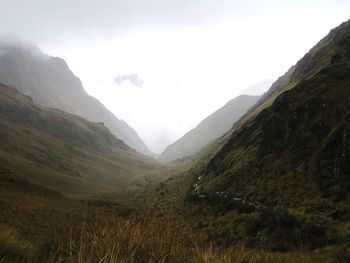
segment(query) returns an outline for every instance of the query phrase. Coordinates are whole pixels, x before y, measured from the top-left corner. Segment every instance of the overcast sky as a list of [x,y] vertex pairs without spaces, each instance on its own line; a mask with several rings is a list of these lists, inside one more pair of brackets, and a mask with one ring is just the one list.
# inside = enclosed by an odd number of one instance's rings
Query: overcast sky
[[205,117],[250,86],[265,79],[274,79],[281,75],[334,27],[350,18],[350,0],[245,1],[225,0],[124,0],[0,0],[0,34],[5,34],[36,43],[44,52],[65,59],[75,74],[80,77],[87,91],[98,99],[120,118],[124,119],[136,130],[152,151],[159,152],[201,121]]

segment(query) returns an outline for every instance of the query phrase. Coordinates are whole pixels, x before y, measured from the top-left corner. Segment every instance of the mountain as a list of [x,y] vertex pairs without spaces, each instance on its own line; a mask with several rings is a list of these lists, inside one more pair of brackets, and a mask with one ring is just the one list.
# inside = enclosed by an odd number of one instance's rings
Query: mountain
[[221,108],[206,118],[193,129],[187,133],[181,138],[166,148],[157,159],[163,162],[167,162],[171,161],[195,154],[197,152],[203,147],[226,133],[241,116],[253,105],[257,102],[260,97],[258,96],[253,96],[241,95],[229,101]]
[[283,76],[276,81],[262,99],[243,116],[233,127],[226,142],[200,173],[202,179],[196,183],[203,193],[219,191],[224,191],[234,196],[239,196],[250,202],[266,205],[285,205],[291,207],[310,207],[317,209],[349,207],[350,170],[350,22],[349,20],[333,30],[314,47],[294,66]]
[[273,79],[264,79],[255,84],[251,86],[250,86],[243,90],[242,94],[256,96],[261,95],[268,91],[274,81]]
[[0,83],[16,87],[20,92],[33,98],[34,102],[40,105],[59,109],[75,115],[80,116],[90,121],[97,122],[102,122],[109,128],[112,133],[131,147],[144,154],[151,155],[151,153],[140,137],[137,134],[128,124],[123,121],[118,119],[97,100],[86,93],[81,82],[71,71],[65,61],[57,57],[51,57],[41,52],[37,47],[21,43],[15,40],[5,39],[0,39]]
[[15,89],[1,84],[0,89],[0,174],[7,174],[20,177],[35,183],[71,196],[84,196],[102,193],[116,192],[120,193],[125,190],[125,186],[154,167],[155,163],[152,159],[139,153],[114,136],[102,123],[91,123],[80,117],[51,108],[47,108],[34,104],[31,98],[22,94]]

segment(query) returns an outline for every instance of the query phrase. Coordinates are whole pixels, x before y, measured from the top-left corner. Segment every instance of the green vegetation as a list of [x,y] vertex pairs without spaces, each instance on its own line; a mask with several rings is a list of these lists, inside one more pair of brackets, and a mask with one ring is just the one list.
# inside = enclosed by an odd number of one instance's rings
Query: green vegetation
[[[173,210],[191,222],[196,232],[207,240],[222,246],[230,246],[236,244],[273,251],[288,251],[300,248],[310,251],[320,249],[331,250],[350,246],[350,210],[349,201],[350,143],[348,134],[349,128],[350,66],[350,22],[346,22],[334,30],[317,45],[272,86],[271,90],[244,116],[236,123],[231,131],[222,138],[204,148],[202,152],[193,157],[194,162],[181,163],[188,168],[188,172],[182,172],[172,181],[163,180],[161,185],[163,195],[153,196],[162,213]],[[179,186],[186,188],[185,194],[179,190]]]
[[308,252],[300,250],[284,253],[274,252],[245,248],[241,245],[226,247],[218,247],[209,243],[191,229],[181,218],[168,215],[156,216],[152,213],[134,211],[113,202],[83,201],[65,198],[59,195],[37,195],[36,189],[41,187],[28,183],[27,187],[23,188],[19,179],[7,183],[6,188],[1,189],[0,196],[1,203],[0,262],[196,262],[201,263],[222,262],[320,262],[320,258],[333,262],[345,262],[346,248],[316,252]]
[[0,142],[0,168],[10,174],[17,175],[70,196],[80,196],[80,197],[117,192],[121,195],[129,190],[125,186],[132,187],[131,182],[156,167],[156,163],[150,158],[141,155],[113,136],[106,127],[100,124],[91,123],[81,118],[57,110],[38,107],[29,99],[10,87],[0,86]]

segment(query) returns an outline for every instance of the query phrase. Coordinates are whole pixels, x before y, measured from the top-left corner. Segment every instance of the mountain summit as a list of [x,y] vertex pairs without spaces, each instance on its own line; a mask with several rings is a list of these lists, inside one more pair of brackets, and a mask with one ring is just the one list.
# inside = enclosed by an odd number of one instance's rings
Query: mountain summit
[[151,155],[151,153],[145,144],[135,131],[125,122],[117,118],[96,99],[86,93],[79,78],[76,77],[63,59],[49,56],[41,52],[39,48],[32,45],[27,45],[15,40],[2,38],[0,41],[0,83],[13,86],[24,94],[30,96],[34,102],[43,106],[55,108],[80,116],[90,121],[97,122],[102,122],[110,129],[112,133],[131,147],[143,154]]

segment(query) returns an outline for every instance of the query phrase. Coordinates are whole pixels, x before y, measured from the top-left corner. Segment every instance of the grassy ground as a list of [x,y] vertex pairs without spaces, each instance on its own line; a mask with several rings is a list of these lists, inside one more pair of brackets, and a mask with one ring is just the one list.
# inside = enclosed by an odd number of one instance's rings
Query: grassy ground
[[50,220],[44,219],[40,221],[46,228],[46,235],[41,234],[32,236],[27,233],[23,233],[23,228],[19,228],[2,225],[0,233],[0,262],[131,262],[199,262],[203,263],[216,262],[305,262],[346,262],[346,248],[331,251],[311,252],[298,251],[282,253],[275,253],[259,250],[249,250],[240,245],[227,248],[221,248],[205,243],[176,219],[171,217],[157,217],[141,214],[131,218],[111,213],[100,207],[91,206],[95,211],[82,215],[76,213],[82,212],[81,208],[72,212],[66,220],[58,225]]
[[272,252],[268,250],[250,248],[242,242],[232,242],[227,246],[219,243],[223,229],[228,233],[239,215],[232,211],[223,215],[213,214],[210,206],[186,202],[185,198],[192,180],[187,171],[193,169],[191,162],[180,165],[159,167],[154,169],[146,176],[138,178],[132,183],[126,198],[120,195],[109,194],[87,197],[83,201],[65,196],[58,192],[31,182],[21,177],[3,171],[0,177],[0,262],[197,262],[346,262],[349,256],[348,248],[340,246],[330,246],[317,250],[310,250],[302,247],[286,252]]

